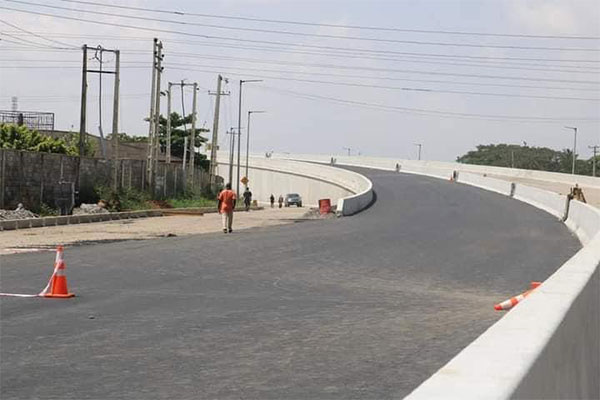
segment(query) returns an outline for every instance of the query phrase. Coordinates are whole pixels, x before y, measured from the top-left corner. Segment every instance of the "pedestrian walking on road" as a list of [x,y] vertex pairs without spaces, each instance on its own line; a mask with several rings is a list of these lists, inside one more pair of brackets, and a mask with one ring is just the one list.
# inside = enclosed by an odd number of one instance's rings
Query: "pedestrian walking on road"
[[282,195],[280,195],[278,200],[279,208],[282,208],[284,200]]
[[243,194],[244,202],[246,211],[249,211],[252,199],[252,193],[247,186]]
[[271,208],[275,208],[274,207],[275,198],[273,194],[271,194],[270,199]]
[[223,233],[232,232],[233,214],[235,207],[237,198],[235,192],[231,190],[231,184],[227,183],[225,189],[220,192],[218,198],[218,210],[222,217],[223,229]]

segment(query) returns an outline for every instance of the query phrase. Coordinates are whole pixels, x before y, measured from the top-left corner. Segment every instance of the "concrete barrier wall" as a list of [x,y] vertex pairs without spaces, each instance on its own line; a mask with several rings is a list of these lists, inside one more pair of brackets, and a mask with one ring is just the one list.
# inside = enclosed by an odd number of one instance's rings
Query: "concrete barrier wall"
[[[595,208],[578,201],[571,201],[569,207],[568,217],[565,223],[579,238],[584,245],[588,246],[592,239],[600,230],[600,212]],[[598,251],[600,251],[600,246],[598,246]]]
[[[329,198],[333,204],[337,204],[340,199],[348,198],[348,202],[341,206],[349,211],[342,215],[348,215],[360,211],[362,204],[368,205],[370,201],[365,200],[372,193],[371,182],[363,176],[354,172],[317,164],[261,157],[250,157],[249,164],[249,181],[248,185],[253,194],[253,198],[264,203],[268,202],[271,194],[277,198],[288,193],[297,193],[302,196],[304,205],[313,207],[318,206],[318,199]],[[218,164],[218,174],[226,178],[228,174],[229,165],[228,161],[223,161]],[[229,160],[227,154],[219,153],[218,160]],[[243,168],[241,175],[245,174],[245,168]],[[244,186],[240,184],[240,192]]]
[[458,182],[463,183],[482,188],[486,190],[493,191],[505,195],[511,195],[511,183],[506,181],[500,180],[466,172],[460,172],[458,175]]
[[339,199],[337,205],[337,213],[345,216],[352,215],[361,211],[367,207],[372,203],[374,196],[372,188],[372,182],[366,178],[364,178],[367,184],[366,188],[361,192],[355,195]]
[[[566,196],[519,184],[515,188],[514,197],[544,210],[559,218],[567,217],[566,224],[578,236],[584,247],[561,267],[525,300],[507,314],[408,396],[407,399],[506,399],[510,398],[545,399],[553,398],[586,399],[600,399],[600,249],[600,209],[573,200],[566,211]],[[397,162],[402,172],[417,173],[433,176],[454,170],[459,171],[459,181],[510,195],[510,182],[503,182],[482,175],[497,174],[501,176],[526,177],[551,182],[578,183],[582,186],[599,187],[600,179],[536,171],[508,170],[496,167],[466,166],[460,164],[429,162]],[[371,159],[360,157],[337,157],[337,164],[353,165],[388,170],[396,170],[396,163],[388,159]],[[308,159],[312,161],[327,162],[332,160],[322,156],[294,156],[295,159]]]
[[578,184],[581,186],[600,187],[600,178],[587,176],[531,170],[509,168],[447,162],[422,160],[413,160],[397,159],[381,157],[324,155],[310,155],[296,154],[290,155],[286,154],[274,153],[272,157],[279,158],[292,158],[296,160],[309,160],[315,162],[330,162],[331,158],[335,158],[338,164],[347,165],[358,165],[369,166],[373,168],[393,169],[396,164],[400,164],[403,170],[412,171],[426,171],[430,170],[434,171],[438,170],[449,171],[456,170],[480,174],[495,175],[527,179],[545,180],[551,182],[559,182],[572,185]]
[[514,195],[513,197],[518,200],[531,204],[553,215],[562,220],[566,217],[567,196],[552,192],[524,185],[520,184],[516,184]]

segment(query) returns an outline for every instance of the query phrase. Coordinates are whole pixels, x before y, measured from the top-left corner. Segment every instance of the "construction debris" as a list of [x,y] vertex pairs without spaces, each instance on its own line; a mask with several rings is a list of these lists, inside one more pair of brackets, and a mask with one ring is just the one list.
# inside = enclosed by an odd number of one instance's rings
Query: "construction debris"
[[78,207],[73,209],[73,215],[92,214],[107,214],[110,212],[104,207],[105,203],[100,201],[98,204],[89,204],[83,203]]
[[32,218],[38,218],[39,216],[28,210],[24,208],[23,204],[20,202],[15,210],[0,210],[0,220],[14,220]]

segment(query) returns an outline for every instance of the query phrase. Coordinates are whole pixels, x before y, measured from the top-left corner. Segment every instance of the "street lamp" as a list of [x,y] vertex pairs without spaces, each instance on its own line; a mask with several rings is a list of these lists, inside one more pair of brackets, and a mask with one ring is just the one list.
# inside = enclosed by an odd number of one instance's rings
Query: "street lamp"
[[575,174],[576,158],[576,147],[577,131],[577,127],[572,127],[566,126],[563,128],[568,129],[572,129],[574,133],[574,139],[572,155],[573,160],[572,163],[572,172],[573,176]]
[[241,121],[242,99],[242,85],[245,83],[262,82],[262,80],[239,80],[239,97],[238,120],[238,143],[237,166],[237,176],[236,193],[240,194],[239,193],[240,173],[240,158],[241,148],[240,144],[241,134]]
[[[249,162],[249,144],[250,122],[250,118],[251,114],[260,113],[266,113],[266,111],[258,110],[254,110],[252,111],[248,111],[247,129],[247,133],[246,154],[246,160],[245,175],[246,179],[248,178]],[[244,185],[246,189],[248,186],[248,182],[247,181]]]
[[346,150],[348,154],[346,155],[350,156],[351,154],[351,148],[346,147],[342,147],[342,149]]
[[414,143],[415,146],[418,146],[418,160],[421,160],[421,153],[422,147],[423,145],[419,143]]

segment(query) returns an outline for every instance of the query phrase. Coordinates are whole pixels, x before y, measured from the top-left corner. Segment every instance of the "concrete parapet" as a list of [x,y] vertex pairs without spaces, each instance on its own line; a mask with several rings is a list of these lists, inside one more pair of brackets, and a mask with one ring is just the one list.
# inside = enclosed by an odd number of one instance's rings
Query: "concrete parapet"
[[567,210],[567,196],[552,192],[520,184],[516,184],[513,197],[518,200],[528,203],[549,213],[562,220],[565,218]]
[[458,174],[458,182],[463,183],[482,188],[483,189],[496,192],[505,195],[510,196],[512,192],[511,191],[511,182],[509,182],[480,175],[466,172],[462,172]]
[[[600,212],[595,208],[589,205],[580,202],[576,200],[571,200],[569,207],[569,213],[565,223],[578,237],[583,245],[588,245],[594,236],[598,236],[598,232],[600,232]],[[596,249],[600,252],[600,246]]]

